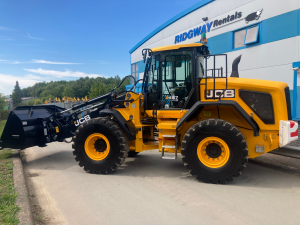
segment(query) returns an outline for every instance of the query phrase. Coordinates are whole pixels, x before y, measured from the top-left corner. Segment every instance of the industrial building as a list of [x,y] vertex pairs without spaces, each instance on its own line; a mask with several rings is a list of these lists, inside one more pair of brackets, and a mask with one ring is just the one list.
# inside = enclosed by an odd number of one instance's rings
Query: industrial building
[[[131,64],[131,71],[133,76],[138,79],[143,78],[145,66],[142,56],[142,50],[146,48],[152,48],[170,45],[179,44],[195,43],[199,42],[202,33],[206,33],[208,45],[211,54],[217,54],[226,53],[228,56],[228,74],[231,74],[231,64],[236,57],[243,55],[239,66],[239,71],[240,77],[286,82],[289,86],[291,91],[291,95],[293,119],[300,120],[300,104],[297,104],[297,98],[300,102],[300,89],[297,88],[297,71],[300,75],[299,70],[293,68],[300,67],[300,39],[299,35],[300,23],[299,8],[300,0],[290,0],[286,1],[278,0],[203,0],[172,18],[153,31],[137,44],[130,50]],[[137,85],[137,91],[141,91],[141,85]]]

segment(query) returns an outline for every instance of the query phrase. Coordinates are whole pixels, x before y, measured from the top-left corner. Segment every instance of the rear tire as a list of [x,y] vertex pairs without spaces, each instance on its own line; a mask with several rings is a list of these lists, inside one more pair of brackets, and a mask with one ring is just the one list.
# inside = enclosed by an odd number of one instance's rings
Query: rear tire
[[209,120],[204,120],[197,123],[190,128],[185,135],[182,141],[181,149],[182,159],[186,168],[198,179],[206,183],[219,183],[224,184],[235,179],[235,178],[239,176],[246,166],[248,159],[248,149],[246,141],[242,133],[238,129],[237,127],[226,121],[218,119],[207,119]]
[[91,173],[100,174],[107,174],[111,173],[124,163],[125,159],[128,155],[129,147],[129,142],[126,136],[123,131],[116,122],[108,118],[95,118],[79,126],[72,140],[73,140],[74,144],[72,146],[74,150],[73,153],[76,156],[75,159],[84,170]]

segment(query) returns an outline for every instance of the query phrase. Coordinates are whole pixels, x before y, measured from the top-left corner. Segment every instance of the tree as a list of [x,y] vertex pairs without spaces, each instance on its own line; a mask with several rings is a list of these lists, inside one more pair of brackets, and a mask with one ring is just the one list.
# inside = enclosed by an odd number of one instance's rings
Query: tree
[[97,81],[97,82],[93,84],[90,91],[89,96],[90,99],[101,95],[105,93],[106,86],[103,82],[99,81]]
[[43,101],[41,99],[37,99],[37,101],[36,99],[34,105],[39,105],[43,104]]
[[1,115],[4,110],[5,105],[6,107],[5,96],[4,95],[0,93],[0,121],[1,119]]
[[7,105],[5,101],[5,96],[4,95],[0,93],[0,109],[3,110],[6,105]]
[[35,103],[36,99],[32,99],[28,100],[26,104],[28,105],[26,106],[33,106]]
[[73,89],[69,86],[66,86],[63,93],[63,96],[70,97],[72,98],[75,97],[75,93]]
[[21,100],[22,94],[22,92],[19,86],[18,80],[17,82],[16,80],[16,84],[13,91],[12,98],[14,106],[17,106],[21,104],[22,102],[22,98]]
[[[105,93],[115,87],[120,83],[121,79],[117,74],[116,76],[108,78],[99,77],[95,78],[91,78],[87,77],[83,78],[82,77],[77,80],[71,81],[67,81],[63,80],[59,81],[42,82],[34,84],[33,86],[22,89],[22,97],[36,97],[44,101],[45,99],[48,100],[49,98],[48,96],[54,96],[51,97],[52,101],[55,97],[61,98],[65,96],[68,97],[84,98],[84,97],[89,95],[92,96],[97,96],[101,94]],[[130,80],[128,77],[121,87],[116,90],[119,92],[125,90],[125,85],[130,84]]]

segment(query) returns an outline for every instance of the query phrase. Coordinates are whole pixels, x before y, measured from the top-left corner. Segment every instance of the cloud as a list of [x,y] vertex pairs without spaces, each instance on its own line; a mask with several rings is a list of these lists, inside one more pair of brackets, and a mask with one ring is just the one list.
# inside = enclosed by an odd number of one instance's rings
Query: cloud
[[20,62],[15,60],[0,60],[0,63],[11,64],[20,64]]
[[96,60],[89,60],[92,62],[96,62],[97,63],[106,65],[110,63],[106,61]]
[[[11,75],[4,74],[0,74],[0,81],[1,79],[0,86],[0,93],[7,95],[11,94],[17,81],[19,81],[19,84],[21,88],[23,88],[31,86],[38,82],[41,82],[42,79],[35,79],[32,76],[28,75],[24,77],[20,77]],[[35,78],[37,78],[36,76]]]
[[89,74],[82,72],[78,71],[74,72],[70,70],[62,71],[49,70],[45,70],[41,68],[37,68],[39,69],[23,69],[25,70],[32,73],[35,73],[43,75],[47,75],[59,78],[72,77],[95,77],[103,77],[103,75],[97,74]]
[[45,39],[34,37],[32,36],[27,32],[25,36],[24,37],[35,40],[39,40],[46,41]]
[[76,63],[62,62],[57,62],[42,60],[32,60],[32,63],[38,63],[45,64],[49,64],[64,65],[79,64],[83,64],[81,63]]
[[0,63],[9,64],[30,64],[35,63],[42,64],[46,64],[63,65],[68,65],[79,64],[83,64],[81,63],[77,63],[61,62],[50,61],[42,60],[32,60],[28,62],[24,61],[23,62],[21,61],[22,62],[15,60],[6,60],[0,59]]
[[43,80],[44,82],[45,78],[38,76],[30,74],[29,74],[25,76],[25,78],[30,79],[39,80]]

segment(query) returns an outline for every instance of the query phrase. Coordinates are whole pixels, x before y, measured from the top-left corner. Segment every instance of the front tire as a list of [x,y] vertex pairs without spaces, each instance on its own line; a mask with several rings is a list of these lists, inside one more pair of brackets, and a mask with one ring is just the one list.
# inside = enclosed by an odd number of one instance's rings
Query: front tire
[[128,153],[128,157],[135,157],[138,153],[139,155],[139,152],[129,151]]
[[99,174],[108,174],[114,172],[118,167],[124,163],[125,159],[128,155],[129,147],[129,142],[126,136],[123,131],[116,122],[108,118],[95,118],[79,126],[73,138],[74,143],[72,146],[74,150],[73,153],[76,156],[75,159],[84,170],[91,173]]
[[246,141],[242,133],[238,129],[237,127],[226,121],[218,119],[207,119],[209,120],[204,120],[197,123],[190,128],[185,135],[182,141],[181,149],[182,159],[186,168],[190,171],[191,174],[197,177],[197,179],[207,183],[219,183],[224,184],[235,179],[235,178],[239,176],[246,166],[248,159],[248,149]]

